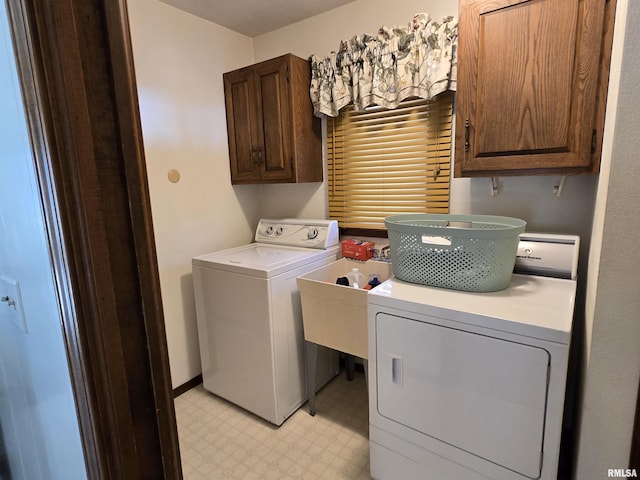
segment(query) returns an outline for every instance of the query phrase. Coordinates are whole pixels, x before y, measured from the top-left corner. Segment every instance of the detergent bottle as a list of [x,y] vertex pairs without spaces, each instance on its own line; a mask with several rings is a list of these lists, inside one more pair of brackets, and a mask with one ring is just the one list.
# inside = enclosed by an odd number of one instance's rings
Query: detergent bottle
[[364,288],[366,282],[366,278],[364,274],[360,272],[358,268],[352,268],[351,272],[347,273],[346,276],[349,280],[350,286],[354,288]]

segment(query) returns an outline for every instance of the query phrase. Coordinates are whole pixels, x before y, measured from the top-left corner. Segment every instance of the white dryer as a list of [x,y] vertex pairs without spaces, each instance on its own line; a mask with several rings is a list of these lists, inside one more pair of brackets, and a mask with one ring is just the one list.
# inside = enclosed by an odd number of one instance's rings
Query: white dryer
[[[196,305],[197,322],[204,388],[259,416],[276,425],[280,425],[307,400],[302,318],[300,298],[296,282],[297,277],[336,260],[338,252],[338,229],[336,221],[287,219],[283,220],[261,219],[256,230],[255,243],[212,253],[193,258],[192,265]],[[338,352],[324,348],[319,357],[316,385],[320,388],[339,372]]]
[[[391,278],[368,294],[370,437],[371,475],[373,479],[434,480],[464,479],[473,480],[556,479],[568,360],[576,287],[575,279],[579,241],[577,237],[522,234],[516,263],[530,274],[514,274],[510,285],[506,290],[488,293],[472,293],[418,285]],[[555,274],[563,279],[541,275]]]

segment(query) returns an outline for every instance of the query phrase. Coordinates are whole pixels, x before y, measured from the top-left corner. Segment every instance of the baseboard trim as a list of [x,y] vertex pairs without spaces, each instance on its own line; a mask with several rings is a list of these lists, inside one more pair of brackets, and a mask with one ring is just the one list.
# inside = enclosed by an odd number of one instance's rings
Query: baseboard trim
[[175,398],[202,383],[203,379],[201,374],[197,375],[197,376],[183,384],[173,389],[173,397]]

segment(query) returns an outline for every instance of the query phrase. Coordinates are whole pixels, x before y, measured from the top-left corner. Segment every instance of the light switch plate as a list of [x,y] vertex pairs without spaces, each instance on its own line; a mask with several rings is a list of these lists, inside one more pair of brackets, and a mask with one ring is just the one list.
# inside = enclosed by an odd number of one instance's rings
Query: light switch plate
[[4,276],[0,276],[0,322],[9,321],[28,334],[28,329],[23,310],[23,306],[18,281]]

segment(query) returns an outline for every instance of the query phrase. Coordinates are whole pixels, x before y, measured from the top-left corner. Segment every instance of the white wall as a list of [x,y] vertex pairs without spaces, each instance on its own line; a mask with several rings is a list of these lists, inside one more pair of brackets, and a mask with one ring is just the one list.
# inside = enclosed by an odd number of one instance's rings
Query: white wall
[[[0,123],[1,166],[0,183],[0,276],[18,281],[27,329],[20,328],[12,321],[17,310],[0,301],[0,478],[19,480],[78,479],[86,478],[84,459],[61,326],[61,316],[51,266],[51,260],[27,127],[22,102],[6,15],[6,7],[3,1],[0,6]],[[0,282],[0,296],[9,295],[18,302],[17,297]]]
[[291,53],[305,58],[313,54],[322,56],[338,49],[340,40],[349,38],[362,33],[375,34],[380,26],[406,25],[410,23],[414,14],[422,12],[429,13],[433,19],[440,21],[444,16],[457,15],[457,1],[437,0],[400,0],[393,2],[382,0],[357,0],[311,18],[265,34],[255,38],[255,61],[265,60],[286,53]]
[[[191,273],[191,260],[194,256],[250,242],[258,219],[260,202],[260,186],[231,186],[230,179],[222,73],[253,63],[253,40],[155,0],[130,0],[128,4],[154,227],[155,233],[168,347],[173,386],[177,388],[201,372]],[[173,169],[181,173],[179,183],[170,183],[167,173]]]
[[640,23],[640,4],[634,1],[618,0],[618,18],[611,72],[611,83],[607,134],[611,143],[605,153],[611,160],[601,174],[594,229],[594,250],[591,256],[587,310],[587,333],[584,346],[586,357],[583,372],[583,391],[577,466],[575,478],[605,478],[609,468],[626,468],[628,464],[640,370],[640,351],[638,347],[640,336],[640,297],[637,292],[640,267],[640,251],[637,246],[640,229],[640,218],[637,207],[640,203],[640,167],[638,163],[638,113],[640,109],[640,33],[637,28]]

